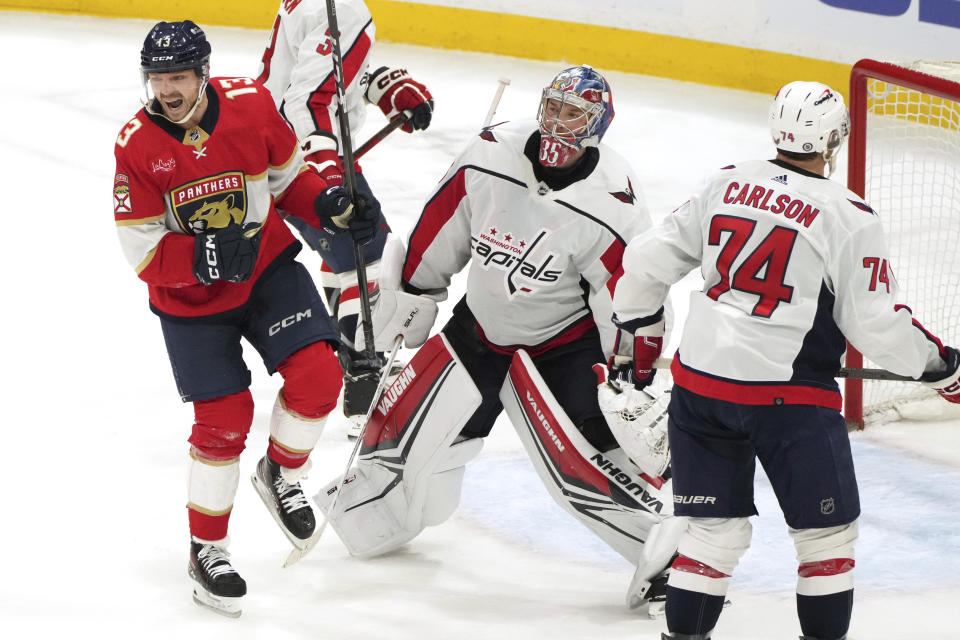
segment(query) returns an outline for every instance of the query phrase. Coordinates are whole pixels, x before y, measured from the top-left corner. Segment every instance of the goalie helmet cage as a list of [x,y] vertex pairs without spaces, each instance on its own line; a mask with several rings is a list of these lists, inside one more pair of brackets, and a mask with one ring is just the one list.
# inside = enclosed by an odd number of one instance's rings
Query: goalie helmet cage
[[[848,187],[865,199],[878,214],[883,225],[890,259],[905,302],[913,311],[917,320],[947,343],[957,342],[960,311],[954,303],[960,292],[960,82],[960,63],[918,62],[907,66],[863,59],[852,68],[850,82],[851,129],[848,164]],[[865,423],[883,422],[900,417],[896,407],[936,394],[917,383],[845,380],[845,415],[850,428],[863,428]],[[846,367],[864,367],[864,357],[848,344]],[[882,265],[865,264],[863,268],[875,268],[879,287],[893,272]]]

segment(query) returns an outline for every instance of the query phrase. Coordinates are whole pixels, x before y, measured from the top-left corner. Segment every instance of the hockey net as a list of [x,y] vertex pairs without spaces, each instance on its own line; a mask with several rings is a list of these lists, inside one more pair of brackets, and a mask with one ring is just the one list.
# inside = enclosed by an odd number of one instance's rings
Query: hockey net
[[[848,185],[876,210],[883,224],[895,278],[901,287],[901,301],[913,310],[915,318],[947,344],[958,344],[960,321],[960,63],[921,62],[898,65],[863,59],[852,68],[850,86],[851,135],[849,144]],[[902,418],[938,418],[945,404],[930,390],[916,383],[846,380],[845,409],[848,423],[855,427]],[[846,361],[848,367],[875,366],[849,346]]]

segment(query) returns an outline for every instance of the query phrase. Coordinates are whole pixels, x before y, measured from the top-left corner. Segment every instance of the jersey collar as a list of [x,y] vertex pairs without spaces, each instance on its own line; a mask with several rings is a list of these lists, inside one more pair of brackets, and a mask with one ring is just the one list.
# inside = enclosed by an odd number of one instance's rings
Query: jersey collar
[[771,159],[770,162],[782,168],[793,171],[805,176],[825,180],[829,180],[825,176],[811,172],[786,162],[778,159]]

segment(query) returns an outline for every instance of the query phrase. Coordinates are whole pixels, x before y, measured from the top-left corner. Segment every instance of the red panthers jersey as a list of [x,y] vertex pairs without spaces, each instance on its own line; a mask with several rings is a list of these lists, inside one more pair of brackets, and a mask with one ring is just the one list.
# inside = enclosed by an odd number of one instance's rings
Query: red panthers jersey
[[[281,257],[292,258],[301,248],[275,209],[274,200],[282,202],[285,211],[320,226],[313,212],[313,197],[326,185],[314,171],[305,169],[295,135],[277,112],[268,90],[250,78],[212,78],[206,89],[208,105],[200,124],[187,130],[143,109],[122,127],[115,146],[116,168],[114,191],[114,210],[120,241],[128,262],[148,285],[151,306],[157,313],[185,317],[205,316],[231,310],[245,303],[257,279]],[[259,254],[253,275],[243,284],[221,281],[202,286],[193,275],[195,235],[209,229],[223,228],[230,223],[262,223]]]

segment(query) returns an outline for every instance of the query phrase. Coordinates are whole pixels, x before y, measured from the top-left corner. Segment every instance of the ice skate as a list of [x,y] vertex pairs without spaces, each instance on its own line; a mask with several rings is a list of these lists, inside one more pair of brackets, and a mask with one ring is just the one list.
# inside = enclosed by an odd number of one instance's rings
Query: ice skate
[[[344,398],[343,402],[344,412],[348,422],[347,437],[352,440],[359,438],[365,425],[365,419],[371,403],[375,400],[373,396],[379,383],[379,372],[367,372],[359,374],[355,377],[349,375],[345,377],[344,386]],[[392,365],[384,388],[388,388],[391,383],[399,376],[405,365],[395,361]]]
[[641,613],[645,612],[650,619],[658,619],[664,617],[665,611],[667,581],[669,576],[670,566],[668,565],[663,571],[648,581],[636,574],[628,588],[627,604],[629,609],[637,611]]
[[260,461],[251,479],[255,488],[266,506],[291,543],[298,549],[304,549],[316,527],[316,519],[312,508],[299,483],[288,483],[284,478],[279,464],[264,456]]
[[241,615],[240,600],[246,593],[246,583],[232,566],[226,550],[213,544],[192,541],[187,573],[195,583],[193,590],[193,599],[196,604],[209,608],[222,615],[235,618]]

